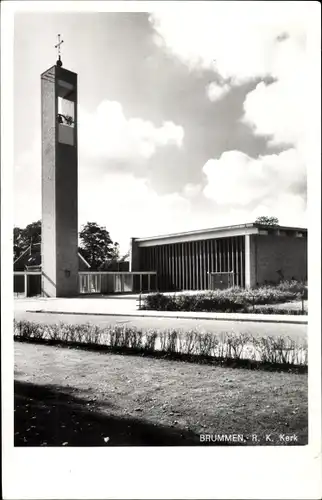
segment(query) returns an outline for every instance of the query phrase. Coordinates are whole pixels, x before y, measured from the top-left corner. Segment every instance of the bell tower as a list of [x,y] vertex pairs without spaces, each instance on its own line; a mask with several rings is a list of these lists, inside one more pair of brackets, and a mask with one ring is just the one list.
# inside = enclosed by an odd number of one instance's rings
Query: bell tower
[[42,164],[42,242],[41,246],[42,260],[42,292],[45,297],[70,297],[78,295],[78,156],[77,133],[77,74],[62,67],[60,52],[60,46],[63,42],[58,34],[58,58],[56,64],[41,74]]

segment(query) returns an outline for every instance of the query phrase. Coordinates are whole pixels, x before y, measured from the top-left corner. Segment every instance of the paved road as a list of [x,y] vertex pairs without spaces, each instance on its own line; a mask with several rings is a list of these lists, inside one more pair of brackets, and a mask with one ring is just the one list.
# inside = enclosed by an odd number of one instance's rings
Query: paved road
[[300,339],[307,338],[307,325],[299,324],[269,323],[263,323],[213,320],[180,319],[148,317],[114,316],[106,316],[67,314],[53,314],[39,313],[20,311],[15,311],[15,320],[26,320],[44,323],[56,323],[60,321],[76,324],[83,324],[89,322],[102,327],[109,325],[124,324],[144,329],[155,328],[161,329],[178,328],[185,330],[197,328],[202,330],[216,333],[225,332],[249,333],[253,335],[266,336],[277,336],[282,335],[289,336],[295,340]]

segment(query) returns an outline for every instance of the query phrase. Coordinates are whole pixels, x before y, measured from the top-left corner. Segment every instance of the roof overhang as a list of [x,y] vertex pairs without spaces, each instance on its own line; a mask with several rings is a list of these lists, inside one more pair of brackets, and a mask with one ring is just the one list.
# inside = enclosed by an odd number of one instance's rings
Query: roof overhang
[[145,238],[133,238],[139,247],[147,247],[170,244],[204,240],[250,235],[262,234],[262,235],[273,232],[278,235],[281,231],[301,232],[306,234],[308,229],[304,228],[281,226],[262,225],[254,223],[247,223],[238,225],[198,230],[194,231],[149,237]]
[[259,234],[260,229],[252,224],[244,224],[244,225],[221,227],[223,228],[214,228],[202,230],[158,236],[146,238],[139,238],[135,240],[139,247],[148,247],[153,246],[187,242],[230,237],[241,236],[248,234]]

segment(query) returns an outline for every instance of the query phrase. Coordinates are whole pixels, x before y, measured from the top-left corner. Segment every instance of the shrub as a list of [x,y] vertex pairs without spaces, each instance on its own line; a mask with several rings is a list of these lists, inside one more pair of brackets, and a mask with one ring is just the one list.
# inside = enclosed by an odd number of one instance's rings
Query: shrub
[[288,337],[278,336],[280,337],[273,337],[269,336],[267,337],[253,338],[252,342],[259,355],[260,361],[276,364],[292,364],[299,363],[297,364],[307,363],[307,359],[305,355],[306,348],[305,350],[305,345],[298,346],[295,341]]
[[157,331],[153,330],[150,330],[146,332],[144,336],[144,340],[143,349],[149,352],[151,352],[155,351],[155,346],[158,335]]
[[178,350],[178,334],[177,330],[167,330],[165,331],[160,331],[159,334],[160,346],[160,350],[165,352],[168,353],[176,353]]
[[281,290],[282,291],[291,292],[297,294],[306,294],[306,299],[307,297],[307,287],[305,283],[300,281],[292,280],[288,281],[286,280],[281,282],[277,285],[277,289]]
[[131,331],[133,336],[134,335],[136,330],[134,328],[130,330],[124,326],[123,326],[115,325],[117,326],[110,327],[108,331],[109,335],[109,345],[113,348],[126,348],[130,347],[130,333]]
[[197,299],[196,295],[184,294],[176,296],[176,301],[177,309],[181,311],[195,311],[196,303]]
[[32,337],[32,333],[35,329],[36,327],[36,323],[32,324],[31,322],[27,321],[14,321],[14,335],[19,338],[23,338],[28,339]]
[[243,351],[244,351],[245,347],[250,341],[250,337],[246,334],[234,334],[230,333],[226,335],[226,341],[228,352],[230,357],[234,359],[241,359]]
[[112,350],[121,351],[145,352],[150,354],[157,353],[179,356],[189,356],[189,359],[200,359],[209,358],[210,362],[223,360],[226,362],[247,360],[277,365],[307,366],[308,359],[307,354],[307,345],[305,341],[298,343],[288,337],[255,337],[245,334],[226,333],[217,334],[192,330],[186,332],[175,329],[160,331],[153,329],[146,331],[124,325],[110,326],[102,328],[88,324],[78,325],[67,325],[62,323],[53,325],[42,325],[26,321],[14,321],[14,338],[21,341],[30,341],[51,342],[91,346],[99,345]]
[[259,305],[279,303],[288,302],[297,298],[297,293],[291,291],[285,290],[281,290],[276,287],[262,287],[257,289],[247,290],[244,291],[244,298],[248,304],[254,304]]
[[[307,289],[303,283],[293,281],[288,282],[283,282],[276,286],[265,286],[252,289],[244,289],[236,287],[224,290],[216,290],[209,292],[194,294],[182,294],[175,296],[170,296],[160,293],[148,295],[144,300],[144,309],[172,311],[211,312],[248,312],[252,306],[255,312],[255,306],[260,305],[274,304],[293,301],[306,294],[307,297]],[[291,311],[287,314],[300,314]]]
[[195,353],[196,351],[196,344],[197,340],[196,336],[196,332],[192,330],[185,333],[186,334],[180,333],[178,338],[179,344],[179,351],[184,354],[191,355]]
[[307,315],[308,313],[307,311],[303,311],[299,309],[284,308],[270,307],[257,307],[254,311],[250,311],[259,314],[267,314],[288,315]]
[[208,357],[215,356],[215,350],[218,343],[218,340],[215,335],[214,335],[210,333],[198,333],[197,336],[197,351],[198,355]]
[[47,329],[47,334],[50,340],[54,340],[55,341],[59,340],[61,333],[61,329],[60,325],[56,324],[51,324],[53,325],[49,325]]
[[134,349],[142,349],[143,336],[143,332],[137,329],[130,330],[129,340],[129,344],[128,347]]
[[143,304],[144,304],[143,308],[157,310],[172,310],[171,307],[173,301],[172,297],[165,295],[161,293],[157,293],[155,294],[151,294],[145,297],[144,300]]

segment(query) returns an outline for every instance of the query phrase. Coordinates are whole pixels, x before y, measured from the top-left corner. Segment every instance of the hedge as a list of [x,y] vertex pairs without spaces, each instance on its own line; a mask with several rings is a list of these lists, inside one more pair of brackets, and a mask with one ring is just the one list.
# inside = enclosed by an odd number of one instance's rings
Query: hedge
[[286,336],[266,336],[260,337],[245,333],[241,334],[229,332],[217,334],[195,330],[184,331],[177,329],[159,330],[155,329],[143,330],[131,326],[123,325],[108,326],[103,328],[96,325],[89,324],[77,325],[63,323],[55,324],[39,324],[27,321],[14,321],[14,337],[16,341],[25,341],[76,346],[99,349],[105,349],[115,352],[146,355],[159,355],[188,361],[216,363],[230,365],[234,362],[236,366],[256,367],[260,368],[262,364],[269,365],[269,369],[290,369],[298,367],[306,371],[308,358],[307,344],[304,339],[298,342]]

